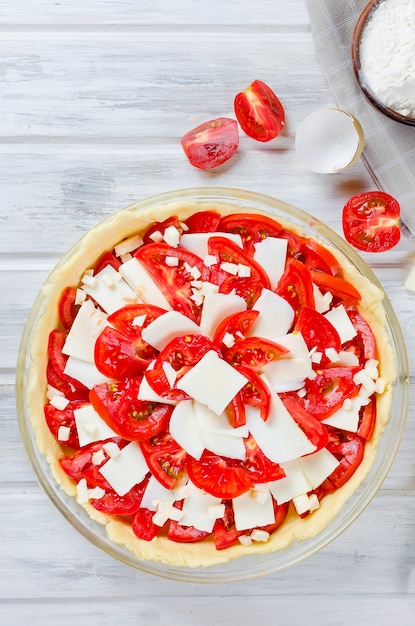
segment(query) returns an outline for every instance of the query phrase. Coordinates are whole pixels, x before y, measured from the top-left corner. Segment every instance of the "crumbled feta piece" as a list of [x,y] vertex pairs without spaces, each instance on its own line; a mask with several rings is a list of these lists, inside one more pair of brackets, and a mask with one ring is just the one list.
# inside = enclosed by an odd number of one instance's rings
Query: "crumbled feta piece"
[[179,264],[179,258],[174,256],[166,256],[165,259],[165,264],[169,267],[177,267]]
[[59,441],[64,442],[65,442],[69,440],[70,432],[70,428],[62,425],[58,429],[57,436]]
[[106,454],[111,458],[116,458],[118,457],[120,453],[120,449],[116,442],[108,442],[104,443],[102,447]]
[[167,227],[164,231],[163,238],[166,243],[172,247],[176,247],[179,243],[180,239],[180,233],[178,229],[174,226],[172,225]]
[[62,411],[67,408],[68,404],[69,406],[69,401],[66,397],[58,395],[54,395],[50,400],[50,404],[56,408],[57,410]]
[[250,536],[251,540],[257,542],[267,542],[269,539],[270,535],[267,531],[260,529],[255,529],[251,532]]
[[149,237],[153,242],[158,243],[162,242],[163,240],[163,234],[159,231],[157,230],[155,231],[149,235]]

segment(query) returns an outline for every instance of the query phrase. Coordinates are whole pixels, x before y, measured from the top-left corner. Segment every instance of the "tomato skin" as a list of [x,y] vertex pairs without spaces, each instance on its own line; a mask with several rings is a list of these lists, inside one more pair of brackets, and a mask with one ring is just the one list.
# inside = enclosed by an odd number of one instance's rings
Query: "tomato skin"
[[317,270],[336,276],[341,275],[342,270],[339,262],[332,252],[315,240],[304,238],[299,250],[296,255],[296,258],[302,261],[309,270]]
[[366,406],[362,407],[360,420],[358,429],[357,434],[365,440],[367,441],[371,438],[376,420],[377,411],[376,396],[374,395]]
[[112,269],[118,270],[121,264],[121,262],[113,253],[109,252],[105,252],[98,260],[95,266],[93,271],[94,275],[98,274],[102,270],[109,265],[114,268]]
[[173,541],[181,543],[194,543],[202,540],[206,538],[212,533],[203,531],[197,529],[192,526],[184,526],[175,520],[171,520],[168,527],[167,538]]
[[294,310],[296,319],[300,315],[301,311],[306,307],[314,308],[315,304],[313,286],[311,275],[308,269],[300,261],[292,260],[287,266],[277,285],[275,292],[286,300]]
[[346,240],[357,249],[369,252],[381,252],[393,248],[400,241],[400,205],[394,197],[382,191],[369,191],[351,197],[344,206],[342,214],[342,222],[343,230]]
[[73,323],[76,316],[78,307],[75,304],[77,288],[73,287],[66,287],[63,291],[60,298],[58,306],[58,311],[60,320],[65,330],[69,330]]
[[244,400],[241,391],[239,391],[228,405],[225,410],[228,420],[231,426],[235,428],[245,425],[246,421],[246,417]]
[[273,237],[280,237],[283,230],[281,225],[274,219],[264,215],[243,214],[223,216],[219,224],[218,230],[222,232],[228,232],[238,234],[241,236],[244,248],[252,257],[255,251],[255,244],[270,236]]
[[[141,247],[134,256],[140,261],[156,283],[172,307],[198,323],[201,315],[201,307],[192,300],[192,287],[191,283],[194,279],[187,269],[187,265],[198,268],[200,275],[200,280],[207,280],[209,276],[209,270],[204,264],[202,259],[182,248],[175,248],[163,243],[154,243]],[[177,267],[168,267],[165,262],[166,257],[178,257],[179,263]]]
[[236,366],[240,365],[248,367],[255,372],[262,370],[264,366],[282,355],[287,353],[287,349],[272,341],[257,337],[248,337],[235,343],[232,347],[227,349],[224,353],[224,357],[231,365]]
[[337,331],[330,321],[326,319],[323,315],[314,309],[306,306],[300,313],[295,326],[295,330],[301,332],[309,350],[316,348],[318,352],[322,353],[321,361],[316,367],[321,368],[326,366],[331,362],[325,354],[325,348],[334,348],[338,353],[341,348],[341,342],[340,337]]
[[364,441],[359,435],[328,427],[329,433],[329,441],[327,448],[341,463],[327,479],[337,488],[343,486],[351,477],[357,469],[363,459],[364,453]]
[[139,510],[143,495],[148,482],[148,478],[145,478],[140,484],[136,485],[128,492],[123,496],[118,495],[114,490],[108,491],[105,494],[102,498],[95,499],[91,499],[90,504],[97,510],[104,513],[112,515],[131,515],[135,513]]
[[135,535],[140,539],[146,541],[150,541],[160,533],[162,527],[155,524],[152,520],[155,512],[150,510],[146,508],[139,508],[135,513],[132,520],[132,529]]
[[303,407],[295,396],[289,393],[279,394],[283,402],[288,411],[297,424],[303,431],[311,442],[315,446],[317,451],[325,447],[328,441],[328,434],[326,426],[319,419],[308,412]]
[[167,429],[141,442],[140,446],[150,471],[161,484],[168,489],[173,489],[181,478],[183,476],[187,454],[176,441],[172,438],[168,429]]
[[187,218],[184,222],[188,229],[186,232],[191,233],[205,233],[214,232],[218,230],[218,226],[221,219],[221,215],[215,211],[199,211]]
[[283,106],[276,95],[267,84],[260,80],[255,80],[242,92],[238,93],[234,100],[234,106],[235,114],[242,129],[248,136],[258,141],[267,142],[275,138],[282,131],[285,121],[285,114]]
[[168,424],[173,407],[163,404],[154,403],[138,400],[137,395],[141,379],[132,378],[120,381],[95,385],[90,392],[90,401],[96,411],[109,427],[126,440],[135,441],[141,441],[150,437],[165,429]]
[[331,291],[333,295],[348,304],[355,305],[359,303],[361,299],[361,294],[350,282],[339,276],[333,276],[324,272],[314,270],[310,270],[311,276],[314,283],[325,292],[327,291]]
[[352,349],[358,357],[360,362],[362,365],[369,359],[377,359],[377,353],[375,339],[369,325],[360,313],[353,307],[347,305],[346,311],[358,335],[343,346],[344,350]]
[[193,166],[203,170],[214,168],[224,163],[234,155],[239,145],[239,135],[237,123],[235,120],[228,118],[218,118],[206,122],[189,131],[182,137],[181,142],[182,147],[189,161]]
[[244,469],[240,461],[219,456],[205,449],[199,461],[190,456],[188,456],[186,465],[190,480],[199,488],[216,497],[224,499],[231,499],[244,493],[253,486],[249,473]]

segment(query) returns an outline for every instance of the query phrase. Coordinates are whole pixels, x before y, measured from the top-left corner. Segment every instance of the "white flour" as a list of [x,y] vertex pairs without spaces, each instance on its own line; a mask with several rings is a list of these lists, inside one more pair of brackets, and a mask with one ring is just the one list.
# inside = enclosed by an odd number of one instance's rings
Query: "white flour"
[[415,118],[415,0],[383,0],[378,7],[374,10],[363,31],[360,46],[360,61],[365,83],[381,103],[400,114]]

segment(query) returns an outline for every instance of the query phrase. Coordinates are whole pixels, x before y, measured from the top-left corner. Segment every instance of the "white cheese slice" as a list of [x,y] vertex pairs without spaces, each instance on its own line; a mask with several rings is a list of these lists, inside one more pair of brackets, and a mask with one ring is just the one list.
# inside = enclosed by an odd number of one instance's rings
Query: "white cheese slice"
[[229,233],[215,232],[213,233],[183,233],[180,240],[180,246],[198,256],[199,258],[204,259],[208,254],[208,240],[213,236],[218,236],[223,237],[232,241],[242,248],[242,240],[239,234]]
[[108,265],[95,275],[92,285],[84,284],[82,288],[89,295],[94,299],[94,301],[102,307],[106,313],[110,314],[129,304],[140,302],[136,292],[132,290],[119,273],[119,272],[109,265]]
[[77,314],[70,330],[66,338],[62,351],[66,355],[72,356],[82,360],[94,363],[94,351],[96,339],[108,324],[106,314],[96,308],[91,300],[86,300],[81,306]]
[[165,399],[156,393],[153,389],[149,384],[145,376],[143,376],[139,387],[137,397],[139,400],[151,402],[159,402],[171,405],[176,405],[178,401]]
[[246,418],[248,426],[250,432],[265,455],[272,461],[277,463],[281,463],[298,458],[304,455],[314,452],[316,448],[291,416],[279,396],[272,388],[268,380],[264,377],[262,377],[270,390],[271,396],[270,408],[268,419],[264,422],[260,416],[259,411],[254,407],[246,406]]
[[192,400],[185,400],[178,403],[171,414],[169,426],[170,433],[174,440],[189,454],[196,459],[200,459],[205,447],[205,445],[200,430],[199,424],[197,420]]
[[212,532],[215,521],[209,513],[210,508],[221,504],[221,499],[206,493],[198,488],[190,481],[187,483],[188,494],[183,503],[183,514],[181,518],[181,524],[185,526],[193,526],[200,531]]
[[304,358],[296,358],[290,359],[282,358],[271,362],[263,367],[263,373],[267,376],[274,391],[280,393],[288,391],[294,391],[300,389],[304,384],[305,379],[313,375],[312,364],[312,359],[308,356]]
[[340,337],[341,344],[342,344],[354,338],[357,334],[355,329],[343,305],[340,305],[327,312],[324,316],[334,327],[337,331]]
[[158,350],[162,350],[171,340],[178,336],[189,334],[204,334],[199,326],[192,320],[177,311],[169,311],[155,318],[142,332],[142,338],[148,343]]
[[298,460],[294,460],[282,463],[281,466],[285,473],[285,477],[267,484],[268,485],[272,494],[279,504],[282,504],[289,501],[298,496],[311,490],[311,486],[308,480],[304,474]]
[[311,489],[315,489],[338,467],[339,462],[334,455],[329,452],[325,447],[313,454],[303,457],[298,460],[300,467],[311,486]]
[[70,356],[68,359],[64,369],[65,374],[77,380],[90,390],[94,385],[113,381],[102,374],[93,363]]
[[94,442],[99,441],[118,436],[104,421],[95,410],[91,404],[86,405],[74,410],[74,415],[79,441],[81,447]]
[[260,264],[270,279],[271,288],[275,289],[281,277],[284,272],[286,260],[288,241],[287,239],[272,237],[267,237],[261,241],[254,244],[255,251],[254,254],[254,260]]
[[203,446],[208,450],[219,455],[235,459],[244,460],[246,457],[246,450],[243,437],[249,436],[247,427],[241,427],[241,429],[235,429],[229,423],[225,414],[218,415],[211,410],[206,406],[194,401],[194,407],[195,417],[200,434]]
[[324,295],[321,291],[317,285],[313,282],[313,292],[314,296],[315,308],[317,311],[323,314],[329,310],[331,302],[333,298],[332,294],[328,290]]
[[235,395],[247,384],[248,380],[227,362],[220,358],[215,351],[210,350],[177,382],[176,386],[185,392],[194,399],[206,405],[218,415],[222,414]]
[[282,335],[287,334],[292,325],[294,318],[294,311],[288,302],[283,298],[271,290],[263,289],[260,296],[255,303],[255,310],[259,310],[259,314],[250,331],[250,336],[257,336],[274,341]]
[[237,497],[232,499],[236,529],[239,531],[245,530],[259,526],[265,526],[274,522],[275,518],[273,503],[269,491],[265,500],[257,499],[251,490]]
[[133,258],[120,265],[119,272],[128,284],[138,295],[143,302],[152,304],[160,307],[166,310],[171,310],[172,308],[161,290],[136,257]]
[[101,473],[118,495],[123,496],[137,484],[141,483],[149,471],[148,467],[138,442],[131,442],[121,450],[119,455],[108,460],[99,470]]
[[367,402],[358,395],[355,397],[350,399],[347,408],[341,407],[329,417],[321,422],[323,423],[347,431],[356,433],[358,428],[359,418],[359,413],[362,406]]
[[152,475],[149,480],[143,495],[141,503],[141,507],[154,511],[156,510],[156,502],[169,502],[173,503],[175,501],[176,497],[175,491],[168,489],[159,483],[157,479]]
[[222,320],[231,315],[246,310],[246,301],[241,297],[235,294],[211,293],[205,294],[202,311],[200,325],[204,333],[211,337],[212,337],[218,325]]

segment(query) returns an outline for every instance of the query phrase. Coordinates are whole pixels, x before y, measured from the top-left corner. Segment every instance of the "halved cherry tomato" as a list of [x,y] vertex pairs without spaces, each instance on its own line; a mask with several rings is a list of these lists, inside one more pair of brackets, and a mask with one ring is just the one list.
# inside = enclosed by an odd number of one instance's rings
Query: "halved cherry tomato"
[[131,523],[134,534],[140,539],[146,541],[150,541],[160,533],[162,527],[156,525],[153,521],[153,517],[156,512],[145,508],[139,508],[134,515]]
[[90,393],[90,401],[94,408],[103,420],[118,434],[127,440],[142,441],[158,433],[167,427],[172,410],[172,406],[138,400],[137,396],[140,383],[140,379],[133,378],[120,381],[95,385]]
[[215,211],[199,211],[188,217],[184,222],[188,230],[185,232],[192,233],[208,233],[215,232],[218,228],[219,223],[221,219],[221,215]]
[[377,396],[373,395],[370,400],[370,401],[366,406],[362,407],[359,419],[359,424],[357,434],[364,439],[369,440],[373,434],[373,430],[375,425],[377,412],[376,397]]
[[276,220],[264,215],[243,214],[230,215],[223,217],[219,223],[218,230],[222,232],[228,232],[238,234],[241,236],[244,249],[253,257],[255,250],[255,244],[270,236],[273,237],[280,237],[283,230],[281,225]]
[[357,249],[369,252],[382,252],[392,248],[400,241],[400,205],[394,197],[382,191],[369,191],[351,197],[343,208],[342,219],[343,230],[346,240]]
[[228,316],[221,321],[214,332],[213,341],[220,349],[224,349],[223,339],[227,334],[232,335],[236,341],[237,341],[246,336],[259,314],[259,311],[251,310],[242,311]]
[[58,308],[59,317],[62,324],[65,330],[69,330],[73,323],[76,316],[78,307],[75,304],[77,288],[73,287],[66,287],[63,291],[59,301]]
[[320,420],[326,419],[342,406],[345,399],[354,397],[358,393],[360,386],[353,381],[353,377],[361,369],[358,367],[329,367],[329,368],[318,370],[315,378],[306,380],[304,385],[307,393],[305,397],[300,399],[300,402],[306,411]]
[[246,337],[248,338],[242,339],[224,352],[224,357],[228,362],[234,366],[243,365],[247,366],[255,372],[262,370],[265,365],[278,358],[282,355],[287,353],[287,349],[274,342],[258,337]]
[[369,359],[376,359],[377,355],[375,339],[373,334],[369,325],[363,317],[354,307],[349,306],[346,307],[346,311],[356,331],[357,335],[356,337],[344,344],[343,349],[353,351],[359,359],[360,363],[363,364]]
[[237,123],[235,120],[228,118],[218,118],[204,123],[200,125],[188,132],[182,137],[181,142],[182,147],[189,161],[193,166],[204,170],[216,167],[224,163],[233,156],[237,149],[239,144],[239,135]]
[[328,434],[326,426],[317,418],[304,409],[298,400],[298,396],[296,397],[292,394],[288,393],[284,393],[279,395],[291,416],[300,428],[301,428],[312,444],[316,446],[316,451],[325,447],[328,441]]
[[[175,248],[163,243],[153,243],[142,247],[137,251],[135,256],[144,266],[165,296],[172,307],[196,322],[200,320],[201,307],[193,301],[192,283],[194,279],[188,268],[196,268],[200,274],[199,280],[207,280],[210,272],[201,259],[189,251],[179,247]],[[165,261],[166,257],[177,257],[178,265],[174,267],[168,266]]]
[[330,361],[325,354],[325,348],[334,348],[338,353],[341,348],[341,342],[340,337],[335,327],[320,313],[314,309],[306,306],[300,313],[295,326],[295,330],[301,332],[309,350],[315,349],[322,354],[321,359],[317,367],[325,367]]
[[[220,270],[221,263],[228,262],[233,264],[247,266],[250,270],[250,279],[255,282],[259,282],[264,287],[270,289],[270,284],[268,276],[263,268],[245,251],[232,241],[222,236],[211,236],[208,241],[208,253],[217,257]],[[225,271],[224,276],[229,276]],[[233,275],[231,278],[235,278]]]
[[[178,336],[168,343],[155,360],[153,368],[145,372],[145,376],[149,384],[158,395],[169,400],[182,400],[190,398],[184,391],[176,388],[177,381],[210,350],[214,350],[220,357],[222,354],[218,347],[207,337],[202,335],[187,334],[189,335]],[[171,388],[163,367],[167,362],[176,372],[176,381]]]
[[59,442],[58,432],[61,425],[70,429],[69,438],[65,441],[61,442],[66,446],[76,449],[80,448],[79,440],[74,415],[74,410],[85,406],[86,402],[78,401],[71,401],[65,409],[59,410],[49,403],[44,406],[44,411],[46,422],[51,432]]
[[118,270],[121,264],[121,262],[113,253],[109,252],[105,252],[98,260],[95,266],[93,272],[95,276],[97,274],[109,265],[116,270]]
[[287,266],[277,285],[275,292],[286,300],[294,310],[296,318],[304,307],[309,307],[314,308],[315,304],[313,286],[311,275],[306,266],[302,263],[296,260],[292,260]]
[[171,216],[162,221],[157,221],[152,224],[146,231],[143,235],[143,244],[159,243],[152,238],[153,234],[159,232],[163,236],[166,229],[170,227],[176,228],[181,235],[183,231],[183,228],[177,216]]
[[187,454],[181,446],[172,438],[168,429],[167,429],[141,442],[140,445],[148,466],[151,472],[158,482],[168,489],[173,489],[178,481],[183,475]]
[[338,489],[347,482],[358,468],[364,456],[364,440],[358,435],[348,432],[328,427],[329,433],[329,441],[326,447],[340,462],[340,464],[329,477],[329,481]]
[[249,473],[243,466],[241,461],[223,457],[215,454],[205,449],[199,461],[188,455],[186,464],[189,477],[196,486],[210,494],[216,497],[224,499],[230,499],[241,495],[250,489],[254,484],[250,477]]
[[325,293],[326,291],[330,291],[334,296],[349,304],[354,305],[359,303],[361,299],[361,294],[350,282],[339,276],[333,276],[324,272],[314,270],[310,270],[313,282]]
[[266,142],[272,140],[282,131],[285,121],[285,116],[284,109],[280,101],[276,95],[267,84],[260,80],[255,80],[242,92],[238,93],[234,100],[234,106],[235,114],[244,132],[249,136],[257,141]]
[[104,513],[114,515],[131,515],[135,513],[139,510],[143,495],[148,482],[148,476],[142,482],[132,487],[125,495],[121,496],[113,490],[107,490],[103,497],[95,499],[91,499],[90,504],[97,510]]

